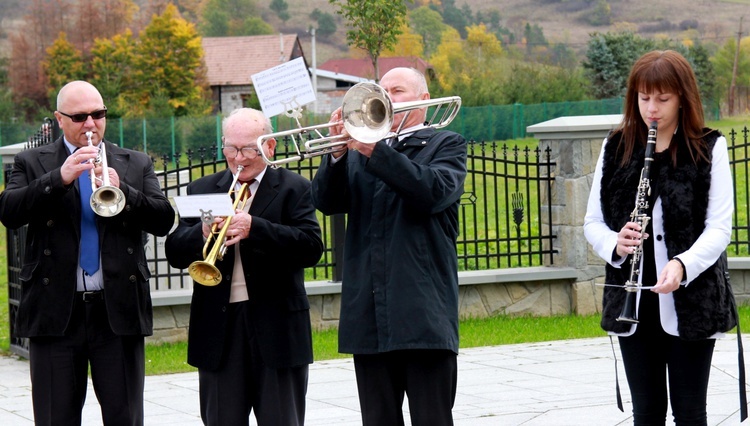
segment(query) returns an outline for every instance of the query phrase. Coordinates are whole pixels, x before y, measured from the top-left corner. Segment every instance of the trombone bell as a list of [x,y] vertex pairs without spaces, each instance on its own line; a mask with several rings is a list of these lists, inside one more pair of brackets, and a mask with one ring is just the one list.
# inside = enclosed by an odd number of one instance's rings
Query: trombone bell
[[382,139],[390,132],[393,122],[393,107],[389,96],[381,86],[371,83],[359,83],[346,92],[342,105],[342,117],[345,128],[352,138],[365,143],[374,143]]

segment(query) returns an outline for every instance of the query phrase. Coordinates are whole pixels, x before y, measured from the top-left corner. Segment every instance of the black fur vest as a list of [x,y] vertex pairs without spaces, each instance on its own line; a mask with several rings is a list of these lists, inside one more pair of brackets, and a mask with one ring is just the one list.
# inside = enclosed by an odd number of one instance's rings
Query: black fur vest
[[[695,166],[686,149],[679,149],[676,168],[670,160],[658,168],[658,175],[654,180],[662,203],[664,236],[669,258],[679,254],[690,248],[703,231],[708,203],[711,167],[710,161],[712,150],[720,133],[712,130],[706,137],[708,162],[704,161]],[[687,287],[681,287],[673,293],[680,337],[689,340],[705,339],[717,332],[727,331],[736,325],[733,296],[724,275],[726,268],[726,258],[723,254],[718,261],[691,282]],[[621,153],[618,149],[621,134],[610,135],[605,148],[603,163],[600,199],[604,220],[611,230],[619,231],[628,220],[634,207],[637,189],[644,160],[645,147],[635,147],[630,163],[620,168]],[[630,324],[615,321],[622,309],[626,293],[622,288],[607,286],[604,290],[601,326],[604,330],[620,333],[630,330]],[[628,258],[619,269],[606,264],[606,283],[623,285],[630,277],[630,262]],[[679,131],[673,143],[678,141],[684,136]]]

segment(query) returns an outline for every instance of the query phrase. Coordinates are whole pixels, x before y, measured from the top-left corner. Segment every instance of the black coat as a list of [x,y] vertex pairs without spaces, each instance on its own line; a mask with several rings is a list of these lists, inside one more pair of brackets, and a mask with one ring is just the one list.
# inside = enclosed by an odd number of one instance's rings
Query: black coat
[[349,151],[345,158],[331,167],[328,157],[324,158],[313,182],[313,197],[316,207],[326,214],[348,213],[339,335],[339,352],[367,354],[407,349],[444,349],[458,352],[458,286],[456,240],[458,233],[458,207],[466,174],[466,140],[454,132],[426,129],[415,133],[391,147],[381,140],[369,160],[358,152]]
[[[323,250],[320,229],[310,197],[310,182],[299,175],[284,169],[268,168],[254,196],[249,212],[254,217],[249,235],[239,243],[250,305],[249,313],[265,364],[276,369],[312,363],[312,346],[309,304],[304,285],[304,268],[314,266],[321,257]],[[234,246],[229,246],[222,260],[215,263],[222,275],[222,281],[216,286],[211,287],[195,284],[191,306],[188,351],[188,363],[202,369],[214,370],[220,366],[227,327],[227,311],[235,254]],[[194,261],[203,259],[202,253],[204,242],[199,218],[181,218],[177,229],[168,236],[166,243],[166,257],[173,267],[186,268]],[[227,193],[232,182],[230,171],[223,171],[197,180],[188,185],[187,194]]]
[[[11,176],[5,190],[0,195],[0,219],[7,228],[15,229],[28,224],[23,266],[19,277],[22,287],[22,296],[16,320],[17,334],[22,337],[61,336],[65,331],[71,315],[76,287],[76,269],[78,264],[81,207],[77,183],[64,187],[60,169],[69,154],[61,136],[55,143],[24,151],[16,155]],[[117,335],[152,335],[152,310],[149,281],[150,273],[144,252],[142,231],[161,236],[166,235],[174,224],[175,216],[174,211],[161,189],[154,172],[151,159],[144,153],[123,149],[107,141],[106,145],[108,166],[117,171],[126,201],[125,210],[113,217],[96,217],[100,243],[105,299],[110,325]]]

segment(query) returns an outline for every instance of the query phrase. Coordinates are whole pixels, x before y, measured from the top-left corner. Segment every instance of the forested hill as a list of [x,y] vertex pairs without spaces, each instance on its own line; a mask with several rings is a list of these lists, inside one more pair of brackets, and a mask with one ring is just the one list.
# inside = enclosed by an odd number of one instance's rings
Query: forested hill
[[[668,37],[674,39],[688,38],[720,45],[728,38],[737,36],[740,16],[746,15],[744,34],[750,34],[750,0],[486,0],[414,0],[413,6],[429,3],[439,3],[445,22],[460,27],[465,24],[496,21],[498,32],[506,45],[523,43],[526,24],[538,29],[550,45],[563,44],[581,55],[592,32],[605,32],[626,29],[634,31],[644,37]],[[336,31],[328,37],[318,37],[316,48],[319,62],[349,54],[345,34],[345,25],[335,13],[336,8],[326,0],[231,0],[235,3],[254,3],[258,15],[277,32],[298,33],[308,56],[311,46],[311,38],[307,30],[316,23],[310,16],[315,9],[333,15]],[[15,31],[25,31],[23,20],[26,6],[38,1],[12,0],[0,0],[0,58],[8,55],[8,35]],[[197,21],[199,14],[198,5],[213,0],[173,0],[186,19]],[[154,8],[168,0],[132,0],[139,6],[139,20],[148,20]],[[285,22],[270,7],[272,2],[286,2],[288,18]],[[59,4],[93,0],[50,0],[41,2],[54,9]]]

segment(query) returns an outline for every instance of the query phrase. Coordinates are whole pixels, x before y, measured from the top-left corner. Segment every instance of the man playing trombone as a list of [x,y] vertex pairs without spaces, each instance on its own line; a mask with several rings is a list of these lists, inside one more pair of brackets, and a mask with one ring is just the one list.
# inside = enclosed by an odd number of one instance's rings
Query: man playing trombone
[[[150,158],[143,153],[125,149],[104,140],[107,110],[98,89],[85,81],[75,81],[63,86],[58,95],[55,116],[64,135],[53,143],[24,151],[16,155],[10,179],[0,197],[0,221],[11,230],[28,224],[24,261],[20,276],[22,295],[15,323],[18,336],[29,337],[33,409],[36,425],[80,425],[90,369],[93,386],[100,404],[104,425],[143,425],[144,337],[152,334],[152,315],[148,269],[143,244],[143,231],[159,236],[166,235],[174,224],[174,211],[161,189]],[[102,190],[116,195],[111,205],[105,196],[97,200],[97,194]]]
[[[274,425],[298,426],[304,424],[305,404],[309,364],[313,361],[309,304],[304,285],[304,268],[315,266],[323,252],[320,228],[310,196],[310,181],[286,169],[268,168],[263,159],[274,155],[275,140],[270,140],[262,146],[262,156],[256,142],[259,136],[272,131],[271,122],[259,111],[243,107],[232,112],[222,123],[222,151],[227,160],[227,169],[191,182],[187,188],[187,194],[227,193],[235,198],[235,215],[227,218],[214,218],[212,224],[197,218],[180,218],[179,225],[166,241],[166,257],[173,267],[190,269],[195,282],[191,305],[188,344],[188,363],[199,369],[200,415],[205,425],[247,425],[252,410],[259,426]],[[226,250],[219,260],[208,260],[205,253],[218,251],[205,246],[213,244],[225,246]]]
[[[426,114],[425,108],[395,113],[391,130],[399,135],[373,144],[351,139],[342,150],[325,156],[313,181],[313,202],[324,214],[348,214],[339,334],[339,352],[353,353],[363,425],[404,425],[402,405],[406,393],[413,425],[453,425],[452,409],[456,394],[458,339],[458,288],[456,242],[458,231],[458,207],[466,172],[466,142],[461,135],[424,126]],[[380,83],[394,103],[426,100],[430,98],[424,76],[412,68],[396,68],[385,74]],[[338,123],[343,119],[339,108],[332,114],[331,122]],[[333,125],[332,134],[346,134],[343,125]]]

